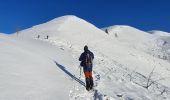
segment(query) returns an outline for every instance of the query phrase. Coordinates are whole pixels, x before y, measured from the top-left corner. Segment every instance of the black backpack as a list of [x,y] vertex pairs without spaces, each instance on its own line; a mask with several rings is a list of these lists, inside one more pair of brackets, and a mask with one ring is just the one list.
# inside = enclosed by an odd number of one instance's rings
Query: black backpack
[[85,64],[92,64],[92,57],[90,53],[91,52],[87,52],[85,55]]

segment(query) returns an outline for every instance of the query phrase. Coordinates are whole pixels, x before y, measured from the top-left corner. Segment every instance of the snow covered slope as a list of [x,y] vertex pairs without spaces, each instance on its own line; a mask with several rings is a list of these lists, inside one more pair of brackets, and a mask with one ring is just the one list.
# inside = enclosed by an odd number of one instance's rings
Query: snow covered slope
[[[69,99],[69,91],[68,91],[71,87],[73,83],[69,80],[70,78],[58,67],[56,65],[54,61],[64,64],[66,66],[71,66],[72,64],[72,58],[68,51],[65,51],[58,48],[52,46],[47,43],[44,42],[31,39],[25,39],[13,37],[2,35],[0,35],[0,81],[1,79],[0,86],[0,100],[58,100],[56,99],[64,100]],[[64,59],[64,58],[68,58],[69,59]],[[61,84],[61,83],[65,83],[66,84]]]
[[[153,55],[163,51],[159,51],[156,49],[162,48],[157,45],[157,41],[154,35],[139,30],[129,26],[114,26],[103,29],[108,29],[109,35],[100,29],[82,19],[72,15],[68,15],[54,19],[49,22],[35,26],[31,28],[18,32],[18,35],[14,34],[10,37],[1,37],[2,41],[5,41],[0,44],[3,48],[0,49],[0,51],[6,59],[0,60],[4,65],[8,66],[7,64],[8,59],[13,60],[10,56],[5,55],[13,55],[15,56],[19,53],[17,49],[19,48],[23,50],[20,54],[24,56],[17,56],[18,58],[10,64],[15,65],[16,62],[19,62],[24,59],[23,64],[19,65],[19,68],[13,71],[13,69],[10,73],[17,71],[22,72],[21,68],[25,65],[26,69],[30,67],[30,72],[38,73],[36,77],[32,77],[36,74],[26,74],[26,77],[32,81],[37,79],[43,76],[38,82],[39,86],[35,85],[41,89],[44,85],[48,85],[43,91],[39,90],[35,90],[31,91],[31,88],[29,88],[32,94],[28,95],[26,90],[22,90],[24,95],[23,98],[28,98],[42,100],[50,99],[51,100],[56,99],[59,94],[58,93],[62,94],[60,99],[83,100],[91,99],[108,100],[130,100],[128,99],[137,100],[151,100],[170,99],[170,78],[169,80],[170,72],[170,63],[166,60],[160,59],[156,56]],[[91,93],[86,92],[84,85],[84,77],[78,78],[79,73],[78,69],[79,63],[78,58],[81,52],[83,52],[83,45],[88,45],[91,51],[95,53],[94,68],[93,75],[96,87],[96,91]],[[15,43],[14,47],[13,45],[14,50],[10,47],[4,47],[9,43]],[[48,91],[48,95],[43,95],[42,99],[37,96],[44,94],[45,91]],[[3,81],[7,76],[1,74]],[[8,84],[6,86],[0,85],[0,87],[7,87],[12,85]],[[12,89],[10,88],[6,91],[6,95]],[[147,87],[148,79],[151,86]],[[13,86],[20,86],[20,82]],[[14,79],[14,84],[19,80]],[[65,84],[59,84],[58,81],[63,81],[61,82]],[[33,85],[28,82],[28,87]],[[5,69],[7,68],[12,69],[9,67],[1,67]],[[28,71],[23,69],[25,74]],[[9,73],[3,70],[8,76]],[[12,92],[9,98],[13,97]],[[8,80],[6,81],[10,83],[12,81]],[[42,81],[48,82],[44,84]],[[70,77],[73,80],[69,80]],[[153,72],[151,71],[155,68]],[[67,86],[69,87],[62,87]]]
[[[124,54],[124,57],[121,57],[121,60],[126,59],[127,56],[127,61],[128,62],[123,62],[124,64],[128,64],[128,67],[132,67],[133,68],[137,67],[141,70],[138,71],[143,74],[146,72],[152,70],[149,68],[153,68],[154,64],[155,65],[158,67],[159,71],[161,67],[159,63],[165,63],[162,65],[169,69],[168,67],[169,65],[170,64],[166,61],[164,61],[157,59],[158,57],[157,53],[158,54],[163,52],[159,50],[163,47],[158,46],[158,37],[155,37],[155,35],[150,34],[146,32],[142,31],[132,27],[123,25],[115,25],[117,26],[112,26],[104,28],[102,29],[105,30],[107,29],[108,33],[108,34],[113,40],[115,46],[115,43],[119,45],[120,46],[126,47],[123,52],[129,53],[126,57]],[[129,57],[133,56],[134,57],[130,58]],[[141,72],[141,71],[145,71],[145,72]],[[115,35],[116,33],[116,37]]]
[[153,36],[150,34],[148,34],[148,33],[132,27],[131,26],[123,25],[116,25],[114,26],[107,27],[102,29],[105,30],[107,30],[110,37],[112,37],[112,39],[116,40],[120,43],[125,45],[124,46],[130,47],[140,50],[138,51],[143,51],[147,52],[149,48],[153,47],[154,43],[155,44],[153,40]]
[[152,52],[155,52],[155,55],[159,56],[158,57],[158,58],[163,59],[169,61],[170,59],[170,33],[165,32],[161,31],[149,31],[149,33],[151,33],[154,37],[155,40],[158,47],[157,49]]

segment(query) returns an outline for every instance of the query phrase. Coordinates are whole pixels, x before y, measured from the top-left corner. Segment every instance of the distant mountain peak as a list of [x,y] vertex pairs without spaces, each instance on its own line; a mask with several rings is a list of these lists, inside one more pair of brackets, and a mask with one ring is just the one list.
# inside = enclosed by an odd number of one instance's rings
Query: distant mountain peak
[[45,23],[34,26],[31,28],[24,30],[19,33],[21,33],[20,36],[29,37],[36,37],[40,35],[40,37],[46,37],[47,35],[51,37],[59,37],[59,35],[65,37],[73,36],[76,37],[77,35],[86,36],[90,36],[95,34],[95,36],[101,34],[102,36],[107,34],[104,34],[104,32],[96,27],[96,26],[85,20],[73,15],[66,15],[54,19]]
[[[129,36],[131,34],[132,35],[137,34],[135,35],[139,35],[143,34],[150,35],[146,32],[131,26],[125,25],[112,25],[114,26],[110,26],[108,27],[102,28],[102,30],[107,31],[108,31],[109,34],[116,33],[121,33],[126,34],[124,33],[129,33]],[[135,34],[132,34],[133,33]],[[142,34],[139,34],[140,33]]]

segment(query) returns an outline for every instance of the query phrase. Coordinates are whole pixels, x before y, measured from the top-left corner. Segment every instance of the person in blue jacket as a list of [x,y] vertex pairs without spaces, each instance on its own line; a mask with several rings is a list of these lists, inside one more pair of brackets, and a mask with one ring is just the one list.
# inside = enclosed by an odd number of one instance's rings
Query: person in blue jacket
[[92,72],[93,64],[94,54],[89,50],[87,45],[85,45],[84,48],[84,52],[80,55],[79,60],[80,61],[81,61],[80,65],[84,68],[83,69],[85,77],[86,85],[86,89],[89,90],[93,88],[93,81]]

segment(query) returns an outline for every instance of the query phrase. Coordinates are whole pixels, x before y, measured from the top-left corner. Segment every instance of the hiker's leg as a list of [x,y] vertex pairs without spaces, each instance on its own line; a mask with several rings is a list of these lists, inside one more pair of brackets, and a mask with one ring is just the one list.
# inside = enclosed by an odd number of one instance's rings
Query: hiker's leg
[[88,71],[84,71],[85,78],[88,78],[89,76],[89,72]]
[[86,82],[86,90],[88,90],[89,92],[90,88],[90,82],[89,71],[84,71]]
[[89,71],[90,76],[89,74],[90,80],[90,86],[92,87],[90,87],[92,90],[94,83],[93,82],[92,71]]
[[86,90],[88,90],[89,92],[90,88],[90,78],[86,78]]

